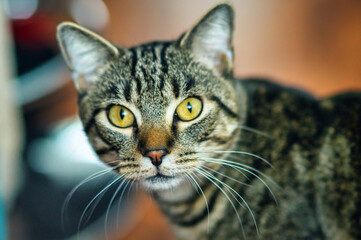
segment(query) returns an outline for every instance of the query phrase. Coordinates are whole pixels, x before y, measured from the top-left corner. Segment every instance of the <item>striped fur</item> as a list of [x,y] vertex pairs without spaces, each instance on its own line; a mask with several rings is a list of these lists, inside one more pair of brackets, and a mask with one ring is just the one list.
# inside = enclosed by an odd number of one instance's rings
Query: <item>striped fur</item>
[[[65,23],[59,26],[58,37],[65,58],[73,73],[73,79],[79,93],[79,113],[90,142],[99,157],[127,179],[138,182],[152,194],[171,223],[178,239],[361,239],[361,124],[361,94],[350,94],[318,101],[303,92],[278,86],[263,80],[238,80],[232,76],[233,53],[232,49],[233,11],[228,4],[220,4],[210,11],[190,30],[175,41],[147,43],[127,49],[115,46],[98,36],[71,23]],[[120,129],[109,123],[106,110],[112,105],[123,105],[134,114],[136,121],[131,127]],[[203,109],[199,117],[189,122],[182,121],[177,117],[176,108],[187,97],[199,97],[203,103]],[[146,153],[152,149],[162,149],[167,153],[158,167],[152,164]],[[92,66],[78,66],[85,62],[91,62]]]

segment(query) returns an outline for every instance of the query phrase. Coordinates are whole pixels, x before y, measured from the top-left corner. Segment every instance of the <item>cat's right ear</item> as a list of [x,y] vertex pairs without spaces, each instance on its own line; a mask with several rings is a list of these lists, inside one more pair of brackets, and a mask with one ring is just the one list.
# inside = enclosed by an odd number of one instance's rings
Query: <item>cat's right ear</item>
[[57,30],[57,37],[61,50],[63,56],[68,66],[72,72],[72,77],[76,88],[79,93],[84,93],[92,83],[96,81],[98,77],[105,69],[109,64],[109,60],[119,55],[119,50],[112,44],[106,40],[94,33],[74,23],[69,22],[65,22],[58,25]]
[[217,75],[227,75],[232,73],[233,65],[233,48],[232,43],[234,19],[234,11],[232,6],[226,3],[224,3],[216,6],[212,9],[202,18],[187,32],[181,37],[179,44],[181,48],[191,51],[194,57],[214,71]]

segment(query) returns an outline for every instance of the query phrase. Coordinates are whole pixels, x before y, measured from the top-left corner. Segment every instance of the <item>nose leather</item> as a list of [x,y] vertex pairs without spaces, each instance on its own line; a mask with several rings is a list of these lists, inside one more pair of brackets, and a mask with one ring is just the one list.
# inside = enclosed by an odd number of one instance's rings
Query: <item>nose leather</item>
[[162,162],[162,158],[168,153],[164,150],[160,149],[155,149],[157,150],[148,150],[145,155],[145,156],[150,158],[154,166],[159,166]]

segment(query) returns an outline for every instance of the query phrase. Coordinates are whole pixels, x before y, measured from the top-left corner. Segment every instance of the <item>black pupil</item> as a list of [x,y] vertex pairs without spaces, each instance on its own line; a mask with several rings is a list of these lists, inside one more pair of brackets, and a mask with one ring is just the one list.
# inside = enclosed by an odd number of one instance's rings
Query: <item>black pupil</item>
[[120,116],[121,120],[123,120],[126,114],[126,113],[122,108],[120,111]]
[[187,108],[190,113],[192,113],[192,104],[191,106],[190,102],[187,103]]

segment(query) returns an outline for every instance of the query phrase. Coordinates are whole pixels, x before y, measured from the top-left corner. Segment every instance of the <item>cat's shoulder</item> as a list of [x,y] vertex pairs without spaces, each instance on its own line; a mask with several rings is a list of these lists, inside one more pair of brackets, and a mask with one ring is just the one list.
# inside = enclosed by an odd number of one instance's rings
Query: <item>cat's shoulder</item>
[[[346,92],[320,99],[315,97],[307,92],[299,89],[280,85],[266,79],[258,79],[254,78],[250,79],[236,79],[245,89],[248,96],[248,102],[251,113],[255,111],[258,117],[265,117],[270,116],[274,118],[284,115],[288,120],[297,119],[298,123],[304,121],[308,118],[313,119],[318,128],[328,127],[336,129],[338,133],[346,133],[355,137],[360,138],[361,126],[359,123],[361,122],[361,92]],[[358,142],[361,142],[359,138]]]
[[306,114],[308,111],[308,114],[312,115],[314,111],[318,111],[319,107],[320,107],[319,100],[309,93],[300,89],[292,87],[282,85],[275,82],[267,79],[255,78],[249,78],[245,79],[237,79],[238,84],[240,84],[247,94],[248,104],[250,108],[262,109],[266,115],[272,112],[273,113],[278,114],[279,112],[286,113],[292,113],[292,115]]
[[282,129],[283,134],[287,135],[287,132],[294,132],[298,129],[308,129],[308,131],[303,131],[302,135],[310,134],[309,139],[311,136],[312,129],[319,129],[319,123],[324,122],[323,118],[324,114],[321,108],[319,100],[312,95],[302,90],[281,85],[266,79],[254,78],[249,78],[247,79],[238,79],[236,80],[244,90],[247,95],[247,124],[252,126],[254,128],[267,132],[277,131],[277,129]]
[[320,123],[321,121],[324,126],[330,126],[337,127],[341,129],[356,131],[361,131],[360,127],[361,117],[361,92],[346,92],[320,99],[305,91],[299,89],[281,85],[266,79],[254,78],[236,79],[243,87],[247,93],[249,109],[257,112],[257,116],[274,116],[285,115],[289,119],[299,119],[298,122],[309,117]]
[[[361,106],[361,91],[353,91],[345,92],[324,98],[317,98],[310,93],[299,88],[282,85],[273,81],[268,79],[258,78],[247,78],[243,79],[236,79],[236,81],[244,87],[247,93],[251,97],[259,97],[262,95],[266,95],[270,99],[272,97],[276,99],[281,97],[285,98],[296,99],[306,102],[313,102],[319,104],[322,109],[329,110],[342,110],[349,109],[349,111],[360,110]],[[360,115],[360,111],[358,111],[358,115]]]
[[340,128],[352,129],[355,132],[351,133],[359,136],[361,141],[360,132],[361,134],[361,125],[359,124],[361,121],[361,92],[347,92],[339,94],[320,100],[320,104],[325,111],[330,115],[336,116],[334,119],[333,125],[334,125]]
[[346,92],[335,95],[325,98],[321,100],[321,104],[326,108],[328,108],[332,110],[341,111],[347,109],[349,109],[349,111],[357,111],[358,115],[361,115],[361,91],[357,92],[358,91],[349,91],[351,92]]
[[310,101],[317,101],[317,99],[311,94],[299,88],[291,87],[279,84],[269,79],[261,78],[245,78],[235,80],[242,85],[245,89],[248,95],[265,95],[272,96],[276,97],[281,95],[289,97],[306,99]]

